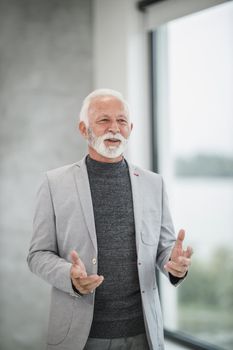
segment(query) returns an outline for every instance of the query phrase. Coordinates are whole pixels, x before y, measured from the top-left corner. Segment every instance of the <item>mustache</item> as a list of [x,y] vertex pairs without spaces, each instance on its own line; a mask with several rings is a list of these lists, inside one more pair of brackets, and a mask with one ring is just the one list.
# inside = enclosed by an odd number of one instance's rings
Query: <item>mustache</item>
[[103,141],[107,139],[112,139],[120,141],[125,141],[125,139],[120,133],[114,134],[110,132],[105,134],[102,137],[102,139]]
[[90,140],[94,140],[92,139],[96,138],[102,141],[103,141],[107,139],[113,139],[118,140],[122,142],[126,142],[128,140],[119,133],[113,134],[115,133],[109,132],[101,136],[97,137],[93,131],[92,128],[89,127],[88,130],[88,135]]

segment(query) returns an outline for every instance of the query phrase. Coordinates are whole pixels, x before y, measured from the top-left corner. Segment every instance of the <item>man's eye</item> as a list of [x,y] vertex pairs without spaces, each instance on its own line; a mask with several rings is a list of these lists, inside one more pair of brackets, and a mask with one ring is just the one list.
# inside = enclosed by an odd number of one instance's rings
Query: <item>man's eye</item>
[[127,121],[124,119],[119,119],[119,122],[122,124],[127,124]]

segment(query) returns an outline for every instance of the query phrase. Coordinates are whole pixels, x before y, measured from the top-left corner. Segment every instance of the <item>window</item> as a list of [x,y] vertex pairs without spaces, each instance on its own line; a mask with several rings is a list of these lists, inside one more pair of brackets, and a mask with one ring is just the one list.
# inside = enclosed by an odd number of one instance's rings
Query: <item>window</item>
[[233,197],[233,46],[233,1],[174,21],[158,29],[153,35],[154,54],[153,58],[154,72],[154,107],[156,118],[156,134],[153,138],[158,145],[158,168],[166,180],[176,232],[180,228],[186,228],[186,242],[194,248],[193,264],[186,282],[176,289],[171,290],[164,278],[161,278],[161,293],[164,315],[165,328],[172,333],[182,332],[186,336],[204,343],[223,349],[229,350],[233,347]]

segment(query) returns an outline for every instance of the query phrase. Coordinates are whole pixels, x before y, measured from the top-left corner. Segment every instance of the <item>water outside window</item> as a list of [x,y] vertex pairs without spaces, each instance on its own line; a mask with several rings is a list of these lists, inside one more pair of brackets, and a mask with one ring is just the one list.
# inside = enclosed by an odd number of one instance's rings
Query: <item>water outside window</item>
[[171,208],[176,229],[185,228],[187,232],[187,240],[194,248],[193,264],[186,282],[179,287],[175,296],[167,298],[164,307],[175,313],[168,321],[165,309],[165,325],[168,329],[179,330],[203,340],[229,350],[233,348],[233,185],[233,1],[214,7],[196,14],[171,22],[167,26],[168,60],[168,91],[170,149],[172,165],[172,175],[170,184],[171,192]]

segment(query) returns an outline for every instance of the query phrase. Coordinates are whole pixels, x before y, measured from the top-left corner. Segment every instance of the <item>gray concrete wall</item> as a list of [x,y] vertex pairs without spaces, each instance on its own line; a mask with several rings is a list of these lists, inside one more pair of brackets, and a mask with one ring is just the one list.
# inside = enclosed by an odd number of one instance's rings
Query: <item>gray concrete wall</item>
[[0,220],[0,350],[44,350],[48,316],[49,294],[49,286],[28,271],[26,260],[31,231],[35,194],[43,171],[75,161],[84,155],[86,146],[76,131],[76,122],[82,99],[92,88],[92,27],[91,0],[0,0],[0,154],[1,158],[0,179],[0,207],[1,211]]

